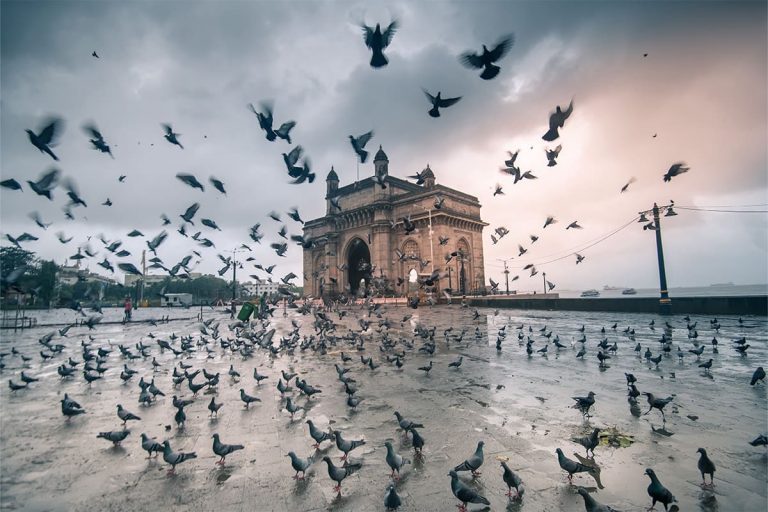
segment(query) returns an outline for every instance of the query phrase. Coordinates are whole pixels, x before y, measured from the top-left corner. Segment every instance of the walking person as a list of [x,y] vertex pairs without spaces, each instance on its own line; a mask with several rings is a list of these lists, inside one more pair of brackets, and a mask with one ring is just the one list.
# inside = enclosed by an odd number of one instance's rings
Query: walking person
[[131,319],[133,306],[132,305],[131,299],[129,296],[125,298],[124,307],[124,317],[123,322],[129,322]]

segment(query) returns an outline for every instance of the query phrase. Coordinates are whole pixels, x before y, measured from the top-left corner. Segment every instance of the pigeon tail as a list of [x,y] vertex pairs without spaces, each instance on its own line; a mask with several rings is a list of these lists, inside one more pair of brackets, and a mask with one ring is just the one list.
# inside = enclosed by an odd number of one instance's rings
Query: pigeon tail
[[440,115],[439,111],[437,107],[433,107],[428,113],[431,117],[436,118],[440,117]]
[[542,137],[543,140],[551,142],[552,141],[556,140],[559,136],[559,134],[556,128],[551,128],[550,130],[545,133]]
[[368,151],[362,150],[360,150],[358,154],[360,158],[361,163],[365,163],[367,159],[368,155]]
[[492,64],[488,64],[485,68],[481,74],[480,77],[485,80],[489,80],[494,78],[498,75],[500,71],[500,67]]
[[384,54],[379,50],[374,49],[372,53],[371,62],[370,60],[370,65],[375,68],[380,68],[385,66],[388,64],[388,60]]

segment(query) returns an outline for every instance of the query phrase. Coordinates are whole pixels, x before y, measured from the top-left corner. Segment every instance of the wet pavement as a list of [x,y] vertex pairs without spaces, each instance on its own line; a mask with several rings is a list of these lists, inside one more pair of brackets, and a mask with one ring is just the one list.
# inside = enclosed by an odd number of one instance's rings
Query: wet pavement
[[[595,450],[601,488],[591,476],[575,475],[574,483],[591,489],[595,498],[622,511],[649,508],[647,467],[653,468],[663,484],[676,496],[681,510],[762,511],[768,506],[766,450],[747,443],[768,430],[766,385],[748,385],[755,367],[768,365],[766,317],[720,318],[719,332],[710,328],[710,317],[691,317],[705,350],[700,360],[687,350],[695,347],[682,317],[628,314],[530,311],[480,309],[476,320],[471,309],[450,306],[413,309],[385,305],[381,316],[390,320],[389,337],[405,355],[401,370],[386,360],[375,315],[361,351],[341,338],[323,355],[310,349],[275,355],[258,347],[251,358],[232,353],[207,337],[212,357],[198,344],[201,322],[188,318],[155,325],[140,323],[77,327],[51,341],[66,346],[62,353],[42,363],[38,340],[53,329],[44,327],[18,332],[0,331],[0,353],[14,348],[33,359],[25,365],[19,356],[5,355],[0,403],[0,509],[5,510],[150,510],[363,511],[384,510],[383,497],[390,480],[383,442],[390,440],[399,453],[410,459],[396,487],[406,511],[450,511],[458,502],[451,493],[448,471],[471,455],[480,439],[485,443],[485,462],[477,479],[462,472],[462,479],[490,500],[491,506],[471,505],[470,510],[584,511],[583,501],[557,464],[556,447],[573,459],[586,453],[571,437],[585,435],[594,427],[615,429],[633,442],[627,447],[598,446]],[[338,465],[339,449],[327,442],[315,454],[305,420],[343,432],[345,439],[365,439],[367,444],[350,455],[364,466],[345,480],[338,498],[321,457],[328,454]],[[170,373],[180,362],[221,375],[216,394],[201,391],[187,410],[186,428],[176,428],[171,395],[193,398],[186,382],[174,389]],[[104,378],[88,386],[79,370],[73,379],[60,379],[55,369],[70,356],[82,364],[81,342],[91,335],[93,348],[112,346]],[[296,403],[304,408],[291,420],[276,385],[281,370],[293,371],[323,392],[310,399],[291,391]],[[170,477],[161,456],[148,460],[139,443],[142,431],[162,442],[167,438],[175,451],[196,451],[198,458],[180,464]],[[643,416],[648,404],[642,395],[634,406],[628,402],[624,371],[636,375],[638,390],[675,398],[666,409],[666,426],[657,410]],[[277,310],[271,325],[276,343],[299,323],[301,337],[313,335],[313,317]],[[352,411],[334,368],[343,350],[354,359],[346,363],[363,402]],[[634,352],[636,342],[658,355],[665,320],[673,325],[673,351],[656,368]],[[118,403],[143,419],[130,423],[131,435],[117,448],[96,434],[122,428],[115,412]],[[425,426],[418,431],[426,441],[423,460],[416,459],[409,440],[399,430],[393,411]],[[156,339],[192,335],[198,351],[187,357],[159,350]],[[525,489],[523,500],[509,501],[498,460],[503,460],[522,477]],[[697,448],[704,447],[717,467],[714,489],[701,489]],[[223,469],[215,464],[211,435],[217,432],[225,443],[243,444],[246,448],[229,456]],[[337,338],[361,329],[356,318],[367,313],[354,306],[342,320],[333,312]],[[294,481],[288,451],[316,458],[304,481]],[[167,394],[149,406],[140,406],[138,380],[143,376]],[[425,341],[413,333],[415,326],[436,327],[434,356],[417,351]],[[138,341],[150,346],[150,358],[129,361],[120,354],[118,344],[134,347]],[[66,391],[87,413],[65,421],[59,402]],[[204,318],[220,321],[220,339],[234,339],[228,314],[205,309]],[[592,417],[585,421],[570,397],[596,393]],[[605,338],[619,347],[605,368],[598,367],[597,344]],[[42,380],[12,394],[6,380],[18,383],[20,370]],[[207,406],[211,396],[224,403],[218,418],[210,418]],[[262,400],[246,409],[238,396],[240,388]],[[124,385],[119,376],[123,363],[140,372]],[[743,335],[751,346],[744,358],[731,347]],[[584,360],[576,359],[584,324],[587,354]],[[530,358],[517,333],[535,340]],[[58,311],[49,320],[71,321],[73,311]],[[359,362],[361,354],[382,365],[373,370]],[[143,310],[136,313],[161,318],[167,310]],[[254,368],[269,378],[257,386],[252,376]],[[242,375],[238,383],[227,375],[230,364]],[[546,356],[534,351],[548,345],[541,328],[551,335]],[[501,351],[496,350],[497,332],[506,329]],[[433,360],[435,368],[427,375],[417,369]],[[697,365],[714,358],[709,375]],[[459,356],[465,357],[459,369],[447,368]],[[719,339],[719,354],[712,354],[712,337]],[[565,347],[558,351],[551,341],[557,336]],[[681,363],[676,355],[678,344],[686,353]],[[162,365],[153,373],[152,356]],[[623,330],[635,329],[634,339]]]

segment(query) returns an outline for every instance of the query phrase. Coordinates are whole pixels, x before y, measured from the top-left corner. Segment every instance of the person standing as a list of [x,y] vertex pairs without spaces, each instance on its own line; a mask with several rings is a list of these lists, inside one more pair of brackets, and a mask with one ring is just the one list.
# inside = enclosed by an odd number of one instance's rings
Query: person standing
[[131,299],[128,295],[125,300],[124,305],[124,322],[127,322],[131,320],[133,306],[132,305]]

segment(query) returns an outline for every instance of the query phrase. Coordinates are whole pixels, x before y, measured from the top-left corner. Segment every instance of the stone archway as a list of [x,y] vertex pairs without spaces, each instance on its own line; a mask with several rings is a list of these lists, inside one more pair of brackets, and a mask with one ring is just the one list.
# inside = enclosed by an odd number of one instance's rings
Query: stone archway
[[371,260],[370,251],[367,244],[361,239],[356,237],[352,239],[348,245],[346,253],[346,261],[348,268],[348,283],[351,295],[357,294],[362,280],[367,288],[370,282],[371,274]]

